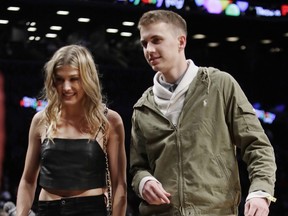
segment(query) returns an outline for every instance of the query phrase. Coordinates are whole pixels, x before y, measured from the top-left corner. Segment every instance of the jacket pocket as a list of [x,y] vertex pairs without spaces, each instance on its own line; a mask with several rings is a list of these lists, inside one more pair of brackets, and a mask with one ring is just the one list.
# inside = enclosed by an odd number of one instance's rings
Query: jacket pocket
[[240,111],[240,115],[242,115],[243,120],[243,124],[245,124],[246,128],[246,130],[253,131],[263,131],[263,129],[254,109],[250,103],[248,102],[243,104],[238,105]]

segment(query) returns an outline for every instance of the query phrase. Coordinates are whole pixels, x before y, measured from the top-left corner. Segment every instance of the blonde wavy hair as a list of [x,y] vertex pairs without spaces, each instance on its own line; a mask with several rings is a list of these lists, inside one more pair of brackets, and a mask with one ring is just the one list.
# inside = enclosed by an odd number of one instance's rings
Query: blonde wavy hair
[[45,114],[43,119],[47,128],[47,137],[51,139],[53,133],[57,130],[56,126],[61,112],[61,100],[57,92],[55,85],[55,76],[58,69],[64,66],[70,66],[79,71],[82,86],[86,96],[84,100],[83,108],[84,120],[87,124],[89,133],[94,137],[96,137],[99,131],[102,130],[103,135],[107,136],[109,125],[108,121],[104,113],[105,111],[105,105],[103,104],[102,89],[100,83],[96,66],[91,53],[87,48],[81,45],[67,45],[57,50],[50,60],[44,65],[45,79],[44,86],[42,92],[42,96],[48,103],[44,110]]

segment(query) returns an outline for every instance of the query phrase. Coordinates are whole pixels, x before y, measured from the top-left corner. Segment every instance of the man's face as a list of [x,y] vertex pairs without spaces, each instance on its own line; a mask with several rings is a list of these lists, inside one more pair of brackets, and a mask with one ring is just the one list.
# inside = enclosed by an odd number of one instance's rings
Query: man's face
[[152,68],[152,69],[156,71],[160,71],[164,73],[170,69],[178,58],[179,54],[179,37],[178,37],[175,29],[173,29],[173,25],[161,22],[143,26],[142,26],[140,30],[140,38],[143,49],[144,55],[147,61]]

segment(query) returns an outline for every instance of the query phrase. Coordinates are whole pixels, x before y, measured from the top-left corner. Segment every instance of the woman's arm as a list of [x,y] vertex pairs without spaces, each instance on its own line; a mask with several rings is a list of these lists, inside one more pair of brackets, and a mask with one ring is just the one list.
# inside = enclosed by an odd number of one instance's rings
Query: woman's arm
[[41,138],[39,132],[41,128],[39,124],[40,118],[41,113],[36,113],[33,118],[30,126],[29,135],[29,140],[28,147],[26,155],[24,170],[21,177],[19,185],[17,194],[16,211],[16,216],[27,216],[29,211],[30,210],[34,200],[35,192],[37,184],[37,179],[39,171],[40,163]]
[[125,138],[124,127],[122,119],[120,115],[116,112],[110,109],[108,113],[108,118],[110,125],[109,139],[108,140],[107,148],[109,163],[109,167],[111,179],[112,189],[112,209],[113,215],[122,216],[126,216],[127,200],[127,192],[126,171],[127,161],[126,157],[125,148]]

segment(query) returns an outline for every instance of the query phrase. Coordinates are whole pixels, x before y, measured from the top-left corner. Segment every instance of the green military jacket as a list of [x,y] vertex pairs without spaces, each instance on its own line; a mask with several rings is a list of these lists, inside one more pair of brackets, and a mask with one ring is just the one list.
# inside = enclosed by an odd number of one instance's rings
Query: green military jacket
[[241,153],[241,157],[247,165],[248,174],[251,184],[248,192],[262,190],[274,196],[274,190],[276,166],[273,148],[260,123],[252,106],[239,85],[233,77],[227,73],[214,68],[199,67],[197,75],[191,83],[186,95],[183,108],[178,120],[178,124],[174,126],[160,111],[155,103],[152,88],[148,88],[134,106],[132,121],[130,158],[130,170],[133,177],[132,186],[135,192],[139,195],[139,183],[144,176],[154,176],[162,185],[167,192],[171,193],[171,204],[157,205],[150,205],[143,200],[139,208],[140,214],[144,216],[161,215],[199,215],[212,216],[237,215],[241,196],[241,190],[236,150],[237,146]]

